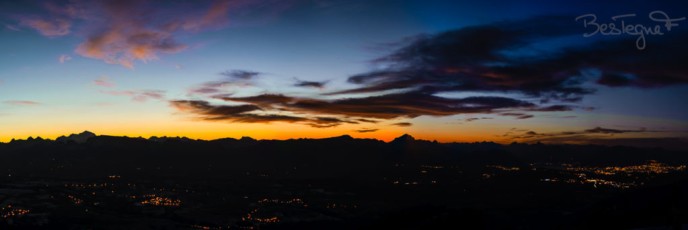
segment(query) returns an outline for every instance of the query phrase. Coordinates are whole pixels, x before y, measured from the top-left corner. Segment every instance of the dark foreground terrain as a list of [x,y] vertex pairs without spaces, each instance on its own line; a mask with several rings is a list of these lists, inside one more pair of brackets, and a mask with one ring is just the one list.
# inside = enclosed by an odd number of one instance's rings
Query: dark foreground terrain
[[624,147],[524,144],[499,145],[494,143],[448,144],[417,140],[405,135],[389,143],[346,136],[324,139],[307,139],[280,141],[259,141],[248,138],[201,141],[179,138],[136,138],[97,136],[87,132],[53,141],[36,139],[0,144],[0,229],[400,229],[688,229],[688,152]]

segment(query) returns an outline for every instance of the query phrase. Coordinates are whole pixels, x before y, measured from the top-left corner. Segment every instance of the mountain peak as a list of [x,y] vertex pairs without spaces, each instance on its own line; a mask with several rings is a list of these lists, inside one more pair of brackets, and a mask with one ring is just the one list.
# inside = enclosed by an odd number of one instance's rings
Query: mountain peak
[[96,135],[95,133],[88,131],[84,131],[78,134],[72,134],[69,136],[70,138],[87,139],[93,137],[97,136]]
[[342,135],[337,138],[346,139],[355,139],[353,137],[347,134],[343,135]]
[[243,136],[238,140],[243,141],[253,142],[257,141],[257,140],[251,137],[247,136]]
[[89,139],[96,136],[96,134],[92,132],[88,131],[84,131],[78,134],[72,134],[67,137],[63,136],[57,138],[57,141],[67,142],[68,141],[73,141],[77,143],[84,143]]
[[403,135],[396,138],[391,142],[394,143],[402,143],[415,141],[416,139],[412,136],[408,134],[403,134]]
[[323,139],[330,140],[353,140],[354,138],[347,134],[339,136],[334,137],[326,138]]
[[90,137],[96,136],[96,134],[87,130],[86,130],[76,135],[83,136],[92,136]]

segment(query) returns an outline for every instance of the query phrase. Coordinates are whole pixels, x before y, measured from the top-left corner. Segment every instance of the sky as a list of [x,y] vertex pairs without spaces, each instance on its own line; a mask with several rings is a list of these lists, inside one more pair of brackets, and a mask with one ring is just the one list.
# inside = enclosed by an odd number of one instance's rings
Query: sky
[[103,135],[132,136],[184,136],[201,139],[248,136],[261,139],[319,138],[343,135],[388,141],[405,133],[421,139],[454,142],[492,141],[501,143],[522,142],[567,143],[660,143],[688,138],[688,43],[688,4],[683,1],[509,1],[275,0],[121,1],[52,0],[46,1],[0,1],[0,142],[39,136],[48,139],[88,130]]

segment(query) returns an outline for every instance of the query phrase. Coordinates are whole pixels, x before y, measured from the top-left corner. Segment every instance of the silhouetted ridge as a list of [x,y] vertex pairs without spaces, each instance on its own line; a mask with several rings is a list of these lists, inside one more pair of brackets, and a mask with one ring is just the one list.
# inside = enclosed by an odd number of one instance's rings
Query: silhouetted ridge
[[240,141],[249,142],[256,142],[257,140],[251,137],[247,136],[242,136],[244,137],[241,137]]
[[181,136],[173,137],[169,137],[165,136],[161,137],[153,136],[147,139],[150,141],[157,142],[176,141],[191,141],[192,139],[185,137],[179,137]]
[[403,135],[396,138],[389,143],[397,144],[410,143],[416,141],[416,139],[412,136],[408,134],[403,134]]
[[349,135],[344,135],[340,136],[327,138],[323,138],[326,140],[330,140],[347,141],[354,140],[354,138]]
[[58,137],[55,141],[62,142],[67,142],[72,141],[78,143],[84,143],[89,139],[93,137],[96,137],[96,134],[92,132],[88,131],[83,131],[82,133],[76,134],[72,134],[67,137],[63,136]]

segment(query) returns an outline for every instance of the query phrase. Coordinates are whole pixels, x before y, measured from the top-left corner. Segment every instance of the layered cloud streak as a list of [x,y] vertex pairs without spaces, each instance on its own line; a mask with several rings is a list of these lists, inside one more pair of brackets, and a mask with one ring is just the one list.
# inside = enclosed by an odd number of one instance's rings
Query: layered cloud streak
[[152,0],[139,1],[129,0],[117,0],[95,1],[75,0],[60,4],[48,1],[41,3],[39,9],[14,16],[19,25],[33,29],[46,37],[57,37],[70,35],[85,36],[84,40],[76,47],[75,52],[84,57],[98,59],[110,64],[118,64],[128,68],[134,68],[136,62],[146,62],[158,59],[160,54],[176,53],[185,49],[189,46],[178,41],[178,37],[183,34],[191,34],[210,29],[219,28],[225,26],[229,23],[229,11],[252,7],[256,5],[262,6],[267,1],[227,1],[223,0],[186,2],[180,1],[175,2]]

